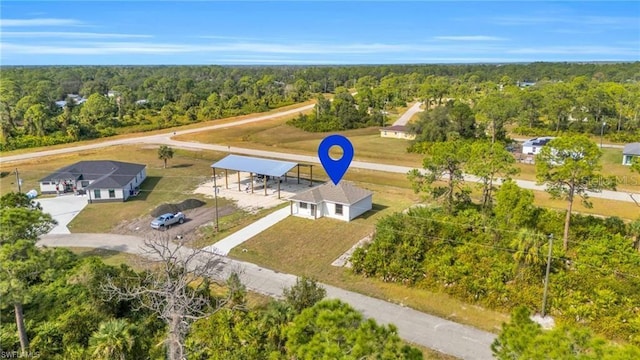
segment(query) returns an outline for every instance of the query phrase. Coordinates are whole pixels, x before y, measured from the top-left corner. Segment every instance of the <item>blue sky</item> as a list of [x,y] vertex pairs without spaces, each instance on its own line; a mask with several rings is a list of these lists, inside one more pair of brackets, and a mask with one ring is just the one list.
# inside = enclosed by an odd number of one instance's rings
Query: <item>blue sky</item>
[[503,1],[444,2],[416,1],[409,2],[325,1],[254,2],[186,1],[47,1],[43,2],[2,0],[0,4],[0,61],[2,65],[221,64],[342,64],[520,62],[537,61],[640,61],[640,1],[507,2]]

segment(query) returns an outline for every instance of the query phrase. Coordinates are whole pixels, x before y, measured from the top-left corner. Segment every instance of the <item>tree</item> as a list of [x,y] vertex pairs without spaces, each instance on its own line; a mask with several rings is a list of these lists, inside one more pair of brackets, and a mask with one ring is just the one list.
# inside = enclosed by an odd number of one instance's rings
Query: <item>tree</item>
[[[426,155],[423,161],[423,166],[426,171],[422,172],[417,169],[413,169],[407,174],[415,193],[424,192],[431,194],[434,199],[444,198],[445,205],[448,212],[452,212],[454,207],[457,203],[469,201],[469,191],[464,184],[463,169],[468,159],[469,153],[468,146],[465,142],[458,140],[442,142],[433,143],[426,148]],[[435,183],[441,181],[446,182],[446,186],[434,185]]]
[[112,118],[115,112],[115,108],[114,107],[105,96],[97,93],[93,93],[82,106],[80,113],[80,120],[84,123],[88,125],[106,127],[112,125]]
[[105,360],[110,359],[117,359],[124,360],[131,357],[129,355],[133,347],[134,339],[132,332],[132,327],[126,319],[114,319],[101,324],[99,329],[90,337],[89,344],[92,349],[92,357],[95,359]]
[[502,229],[518,229],[527,226],[533,226],[534,222],[536,209],[533,203],[534,199],[534,195],[533,191],[520,188],[512,179],[502,183],[502,184],[496,192],[496,202],[494,209],[495,218]]
[[39,104],[35,104],[28,108],[24,115],[25,125],[27,131],[30,135],[41,136],[45,136],[45,122],[47,118],[47,110],[43,105]]
[[312,306],[321,300],[326,296],[326,290],[313,279],[310,279],[303,276],[302,278],[296,278],[296,284],[289,288],[284,289],[283,295],[286,300],[294,309],[298,313],[307,308]]
[[145,257],[159,261],[160,265],[156,266],[152,270],[141,273],[124,283],[116,278],[108,278],[104,288],[110,299],[136,301],[140,306],[153,312],[167,325],[166,346],[166,355],[169,360],[177,360],[185,358],[184,341],[193,322],[208,316],[215,312],[225,304],[227,300],[214,301],[209,294],[208,282],[204,281],[199,283],[200,287],[196,286],[196,281],[208,277],[218,264],[218,258],[212,254],[201,250],[186,249],[182,244],[176,245],[167,237],[159,237],[151,239],[146,239],[142,250]]
[[170,147],[166,145],[161,145],[158,150],[158,158],[164,162],[164,168],[166,169],[168,160],[173,158],[174,152],[174,150]]
[[486,210],[492,207],[493,201],[494,183],[497,179],[504,181],[510,179],[514,175],[518,173],[518,169],[514,166],[515,162],[514,156],[506,149],[502,143],[491,143],[487,141],[476,141],[471,146],[469,160],[466,167],[466,171],[471,174],[476,176],[480,179],[479,186],[482,190],[482,207]]
[[15,193],[6,193],[0,200],[0,302],[4,306],[9,304],[13,306],[22,352],[27,351],[29,344],[23,314],[23,304],[31,299],[30,284],[34,283],[38,276],[43,271],[41,254],[34,245],[40,235],[47,233],[56,223],[49,214],[44,214],[41,209],[33,206],[25,194]]
[[607,181],[603,181],[598,172],[600,168],[599,161],[602,153],[598,146],[587,137],[582,135],[559,137],[552,140],[544,147],[536,158],[536,175],[538,183],[547,185],[545,191],[551,194],[552,198],[559,198],[567,201],[567,211],[565,220],[563,240],[563,249],[567,251],[572,208],[575,196],[580,196],[585,206],[592,206],[588,199],[588,191],[600,191],[604,188],[613,186]]
[[396,359],[422,359],[422,353],[418,350],[407,345],[403,345],[394,326],[381,326],[371,319],[365,320],[360,313],[347,304],[337,300],[326,300],[318,303],[313,306],[302,311],[284,331],[287,337],[286,348],[288,358],[305,359],[358,359],[373,358]]

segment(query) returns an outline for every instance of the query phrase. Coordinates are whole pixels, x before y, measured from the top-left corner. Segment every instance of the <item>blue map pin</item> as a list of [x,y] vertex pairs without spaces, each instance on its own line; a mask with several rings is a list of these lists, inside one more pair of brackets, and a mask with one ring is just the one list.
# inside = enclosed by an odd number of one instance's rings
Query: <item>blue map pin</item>
[[[334,184],[337,185],[346,172],[354,156],[354,148],[350,141],[345,137],[341,135],[330,135],[322,140],[318,148],[318,155],[322,165],[326,172],[330,177]],[[337,146],[341,148],[343,153],[342,158],[335,160],[330,157],[329,152],[332,146]]]

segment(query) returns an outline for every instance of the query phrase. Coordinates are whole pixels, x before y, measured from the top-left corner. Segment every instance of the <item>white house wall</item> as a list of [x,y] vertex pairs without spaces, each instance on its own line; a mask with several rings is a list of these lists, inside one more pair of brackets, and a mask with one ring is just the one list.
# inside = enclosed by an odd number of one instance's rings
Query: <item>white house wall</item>
[[344,221],[349,221],[349,206],[347,205],[343,205],[343,213],[342,215],[336,214],[335,209],[335,203],[324,202],[322,208],[323,206],[323,212],[326,217],[332,218]]
[[372,209],[372,196],[369,196],[353,204],[349,208],[348,217],[348,221],[350,221],[364,213]]
[[[314,219],[314,217],[311,211],[311,206],[312,204],[307,203],[307,208],[301,208],[300,206],[300,202],[292,202],[292,213],[293,215],[301,217],[310,219]],[[316,218],[317,217],[322,217],[321,208],[320,206],[317,210]]]

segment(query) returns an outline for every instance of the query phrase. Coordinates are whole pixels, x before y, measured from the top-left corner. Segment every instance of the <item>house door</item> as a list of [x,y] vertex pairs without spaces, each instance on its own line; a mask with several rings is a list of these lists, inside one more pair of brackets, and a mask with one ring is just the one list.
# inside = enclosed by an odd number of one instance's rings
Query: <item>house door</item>
[[316,215],[316,206],[315,204],[311,204],[311,214],[315,219]]

